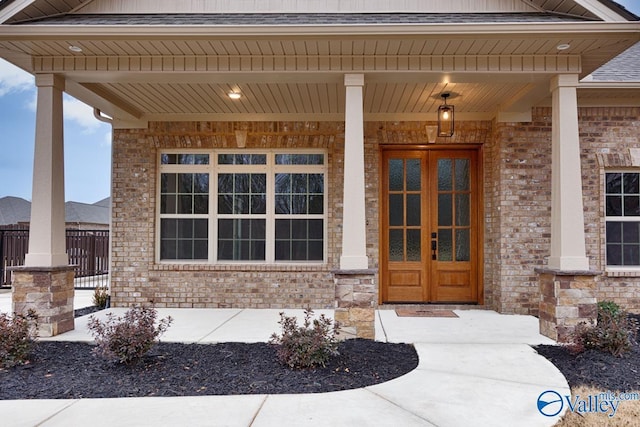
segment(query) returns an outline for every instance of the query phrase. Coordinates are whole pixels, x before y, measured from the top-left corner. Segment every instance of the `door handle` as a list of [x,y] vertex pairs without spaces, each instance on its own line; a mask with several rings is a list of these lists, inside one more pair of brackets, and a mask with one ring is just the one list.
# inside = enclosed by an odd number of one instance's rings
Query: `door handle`
[[432,239],[431,244],[432,256],[432,260],[437,260],[437,233],[431,233],[431,237]]

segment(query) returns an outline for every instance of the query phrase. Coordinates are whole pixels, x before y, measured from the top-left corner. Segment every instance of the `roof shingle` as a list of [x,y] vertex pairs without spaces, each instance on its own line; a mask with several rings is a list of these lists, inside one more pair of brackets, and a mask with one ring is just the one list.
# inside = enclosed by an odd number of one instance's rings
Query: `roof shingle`
[[265,14],[245,13],[221,14],[70,14],[21,23],[32,25],[209,25],[222,26],[265,25],[347,25],[422,24],[479,23],[501,23],[542,22],[546,23],[559,22],[584,22],[586,18],[550,13],[539,13],[277,13]]

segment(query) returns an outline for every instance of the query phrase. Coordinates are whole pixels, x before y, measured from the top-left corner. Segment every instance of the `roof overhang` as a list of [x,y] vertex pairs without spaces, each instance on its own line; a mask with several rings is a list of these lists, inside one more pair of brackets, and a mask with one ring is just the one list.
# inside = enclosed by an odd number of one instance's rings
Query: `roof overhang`
[[[448,24],[247,26],[116,26],[10,25],[0,26],[0,56],[34,74],[49,73],[64,75],[70,94],[124,123],[160,120],[342,120],[344,105],[342,83],[344,74],[365,73],[365,119],[428,120],[438,107],[441,91],[452,91],[458,96],[452,100],[461,119],[490,119],[506,112],[523,113],[547,98],[550,77],[563,73],[572,73],[583,77],[640,40],[640,24],[630,22],[573,22],[557,24],[535,23]],[[237,102],[226,99],[226,92],[238,89],[247,95]],[[69,51],[70,44],[82,47],[80,54]],[[570,44],[569,50],[557,50],[559,44]]]

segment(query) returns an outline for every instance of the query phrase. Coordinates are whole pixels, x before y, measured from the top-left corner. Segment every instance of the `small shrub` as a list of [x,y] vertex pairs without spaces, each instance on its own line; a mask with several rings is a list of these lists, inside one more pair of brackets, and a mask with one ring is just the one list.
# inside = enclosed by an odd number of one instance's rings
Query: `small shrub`
[[37,336],[37,320],[38,316],[34,310],[30,309],[26,315],[18,314],[14,314],[12,317],[5,313],[0,313],[0,365],[7,368],[27,362],[28,355],[32,348]]
[[107,360],[127,364],[138,361],[148,352],[172,323],[173,319],[169,316],[159,321],[156,327],[157,312],[154,308],[146,307],[133,307],[126,312],[123,317],[117,317],[112,313],[107,313],[107,320],[103,322],[91,315],[89,319],[88,327],[96,342],[97,346],[93,351]]
[[576,328],[573,341],[569,346],[569,350],[575,353],[579,353],[587,349],[594,349],[608,352],[615,356],[620,356],[632,349],[637,334],[638,326],[637,322],[633,319],[629,318],[628,313],[624,311],[616,304],[610,301],[598,302],[597,325],[580,324]]
[[619,317],[623,311],[619,305],[612,301],[601,301],[597,303],[598,311],[598,322],[601,316],[605,315],[609,315],[610,317],[615,318]]
[[278,360],[291,368],[308,368],[320,365],[324,367],[330,358],[339,354],[337,349],[338,343],[337,337],[339,324],[328,318],[323,314],[317,319],[311,319],[314,312],[310,309],[306,309],[304,317],[303,326],[298,326],[296,317],[287,317],[281,311],[279,324],[281,325],[282,335],[273,334],[269,342],[278,346],[277,352]]
[[94,306],[98,307],[100,310],[107,308],[107,303],[109,299],[109,293],[107,287],[99,287],[95,288],[92,301]]

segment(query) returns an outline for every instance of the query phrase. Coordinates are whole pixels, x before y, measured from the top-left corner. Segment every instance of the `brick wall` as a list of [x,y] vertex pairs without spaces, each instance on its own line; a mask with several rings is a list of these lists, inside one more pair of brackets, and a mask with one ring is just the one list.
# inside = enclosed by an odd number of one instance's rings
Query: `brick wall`
[[[113,178],[113,243],[112,294],[114,305],[124,305],[152,301],[158,306],[187,307],[333,307],[335,297],[332,270],[338,268],[341,245],[342,193],[344,125],[340,122],[153,122],[148,129],[118,130],[114,131]],[[235,129],[248,129],[247,148],[322,148],[328,151],[328,261],[327,265],[307,267],[183,265],[155,263],[156,167],[158,150],[166,148],[235,148]],[[551,108],[535,108],[532,123],[501,123],[486,121],[458,122],[455,137],[436,142],[482,144],[484,181],[484,302],[487,307],[506,313],[537,314],[539,299],[537,267],[544,267],[549,253],[550,234]],[[628,149],[640,147],[640,108],[581,108],[579,112],[584,184],[587,251],[593,270],[604,270],[604,209],[602,192],[605,167],[637,167]],[[367,251],[372,269],[379,268],[379,149],[381,144],[424,144],[426,140],[425,122],[366,122],[365,129]],[[613,300],[635,311],[640,311],[640,274],[601,275],[597,280],[597,298]]]
[[539,302],[538,278],[533,269],[543,266],[549,253],[551,189],[550,177],[551,163],[551,114],[544,110],[535,110],[532,123],[496,123],[493,152],[492,192],[488,198],[494,204],[487,215],[491,225],[491,242],[487,245],[492,256],[491,267],[494,271],[491,286],[495,293],[493,300],[494,308],[503,313],[537,314]]
[[[535,108],[532,123],[497,123],[493,150],[497,182],[490,184],[498,188],[496,192],[485,195],[487,200],[496,200],[500,209],[489,209],[487,229],[498,230],[495,235],[498,240],[496,261],[484,265],[499,272],[488,274],[492,283],[484,283],[497,293],[494,297],[494,307],[500,312],[537,314],[538,284],[534,268],[544,266],[550,249],[551,161],[551,108]],[[635,164],[629,150],[640,148],[640,108],[579,108],[579,117],[587,255],[592,270],[604,271],[604,175],[606,168],[640,167],[640,163]],[[640,312],[640,273],[606,273],[596,278],[596,296],[598,300],[612,300],[632,311]],[[486,247],[491,254],[494,233],[487,233]]]
[[[582,156],[583,190],[585,197],[585,226],[587,242],[587,254],[590,259],[590,268],[601,271],[605,271],[605,244],[604,199],[603,194],[605,173],[606,169],[618,169],[633,168],[640,172],[640,162],[636,156],[632,155],[632,150],[640,149],[640,108],[623,107],[615,108],[590,107],[579,109],[580,133]],[[605,272],[597,280],[596,296],[599,301],[611,300],[632,311],[640,313],[640,272],[631,272],[609,273]]]
[[[341,242],[343,151],[343,123],[307,122],[259,122],[247,123],[187,122],[150,123],[149,129],[115,130],[113,153],[113,215],[112,303],[116,306],[153,302],[157,307],[238,307],[271,308],[294,307],[333,308],[335,299],[333,276],[330,272],[337,264]],[[247,149],[282,148],[322,148],[328,150],[328,261],[326,265],[303,267],[281,266],[253,266],[155,264],[155,239],[158,150],[172,148],[235,148],[235,129],[248,129]]]

